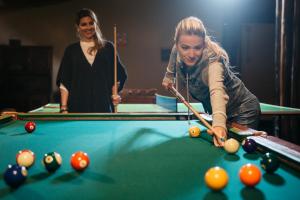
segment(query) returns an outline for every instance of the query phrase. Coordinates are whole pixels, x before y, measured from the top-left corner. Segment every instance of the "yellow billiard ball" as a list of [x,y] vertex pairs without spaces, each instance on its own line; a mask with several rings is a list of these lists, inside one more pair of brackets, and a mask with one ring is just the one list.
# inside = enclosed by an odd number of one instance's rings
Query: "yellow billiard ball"
[[236,153],[239,149],[240,146],[238,141],[232,138],[231,138],[227,140],[226,140],[224,144],[224,147],[225,151],[231,154],[232,154]]
[[207,186],[211,189],[216,191],[221,190],[227,185],[229,179],[227,173],[223,168],[217,166],[209,169],[205,174],[205,182]]
[[19,151],[17,155],[16,156],[16,161],[18,165],[23,166],[27,168],[28,168],[34,164],[35,160],[35,156],[33,152],[30,150],[27,149]]
[[200,136],[200,132],[201,132],[200,128],[196,126],[191,126],[189,129],[189,133],[190,137],[199,137]]

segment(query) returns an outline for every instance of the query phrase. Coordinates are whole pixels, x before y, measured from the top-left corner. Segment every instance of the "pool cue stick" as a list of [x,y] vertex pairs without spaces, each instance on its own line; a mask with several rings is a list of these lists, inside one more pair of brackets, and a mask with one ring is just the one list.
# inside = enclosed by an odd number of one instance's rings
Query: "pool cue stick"
[[[187,101],[190,105],[189,90],[189,76],[187,72],[186,75],[186,91]],[[188,121],[189,127],[191,125],[190,118],[190,110],[188,107]],[[178,89],[177,90],[178,92]]]
[[181,94],[172,86],[173,87],[169,88],[169,91],[175,96],[190,109],[197,118],[209,129],[212,133],[207,132],[209,133],[207,134],[214,135],[219,138],[223,141],[226,139],[222,137],[220,137],[218,136],[213,129],[213,128],[198,112],[190,105],[192,104],[189,104]]
[[[118,93],[117,94],[118,89],[117,78],[117,28],[115,24],[114,26],[114,86],[113,95],[117,95]],[[114,105],[114,112],[117,113],[117,105]]]

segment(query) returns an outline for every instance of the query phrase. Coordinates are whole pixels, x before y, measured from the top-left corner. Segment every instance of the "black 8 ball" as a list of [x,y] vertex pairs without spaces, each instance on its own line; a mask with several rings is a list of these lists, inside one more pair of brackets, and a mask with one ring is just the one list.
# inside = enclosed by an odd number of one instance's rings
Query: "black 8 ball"
[[262,156],[260,163],[262,168],[268,173],[272,173],[276,171],[279,167],[279,162],[278,158],[274,155],[268,152]]

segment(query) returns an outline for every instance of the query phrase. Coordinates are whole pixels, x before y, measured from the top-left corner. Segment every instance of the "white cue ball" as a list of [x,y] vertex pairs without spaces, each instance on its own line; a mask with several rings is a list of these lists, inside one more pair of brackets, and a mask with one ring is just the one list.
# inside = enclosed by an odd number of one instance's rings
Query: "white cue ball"
[[31,167],[34,163],[35,161],[35,157],[34,153],[30,150],[26,149],[27,150],[23,150],[19,151],[17,155],[16,156],[16,161],[18,165],[23,166],[27,168]]
[[232,138],[231,138],[227,140],[226,140],[224,144],[224,147],[225,151],[231,154],[232,154],[236,153],[239,149],[240,146],[238,141]]

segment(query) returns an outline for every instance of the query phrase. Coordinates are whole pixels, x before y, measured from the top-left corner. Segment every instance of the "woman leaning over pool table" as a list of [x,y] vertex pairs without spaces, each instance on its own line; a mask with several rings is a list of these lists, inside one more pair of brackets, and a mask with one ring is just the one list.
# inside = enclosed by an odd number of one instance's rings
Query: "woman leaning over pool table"
[[229,58],[225,50],[218,44],[210,39],[201,20],[195,17],[187,17],[179,22],[175,30],[174,45],[172,49],[169,61],[163,81],[162,85],[167,89],[173,86],[176,73],[180,82],[188,83],[188,91],[191,96],[202,103],[205,111],[212,115],[212,126],[216,135],[214,138],[214,144],[217,146],[224,146],[224,141],[222,138],[227,138],[227,129],[226,124],[234,122],[254,129],[258,126],[260,111],[260,106],[257,97],[250,92],[239,78],[234,74],[229,66]]

